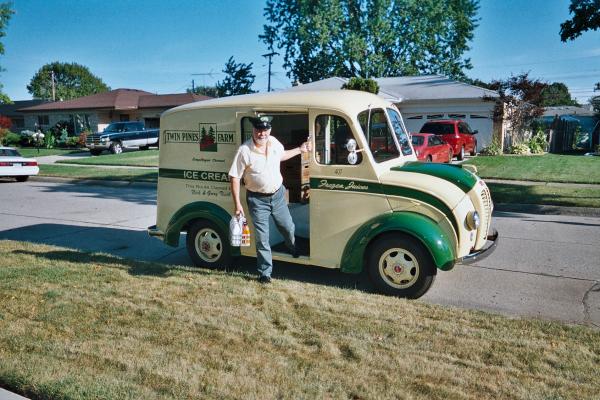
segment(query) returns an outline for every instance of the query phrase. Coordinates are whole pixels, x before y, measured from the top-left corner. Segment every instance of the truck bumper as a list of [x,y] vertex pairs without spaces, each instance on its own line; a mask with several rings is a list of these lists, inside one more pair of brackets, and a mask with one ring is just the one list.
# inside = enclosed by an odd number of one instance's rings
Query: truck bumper
[[498,233],[496,229],[492,228],[488,234],[486,245],[482,249],[475,251],[464,257],[458,261],[462,264],[470,264],[484,259],[490,255],[496,248],[499,241],[499,237]]
[[157,227],[158,226],[154,225],[147,228],[147,233],[148,231],[149,236],[158,238],[159,239],[163,241],[164,241],[164,236],[165,236],[164,232],[160,231]]
[[86,148],[87,148],[91,150],[97,149],[98,150],[108,150],[109,148],[109,144],[98,144],[88,143],[87,145],[86,143]]

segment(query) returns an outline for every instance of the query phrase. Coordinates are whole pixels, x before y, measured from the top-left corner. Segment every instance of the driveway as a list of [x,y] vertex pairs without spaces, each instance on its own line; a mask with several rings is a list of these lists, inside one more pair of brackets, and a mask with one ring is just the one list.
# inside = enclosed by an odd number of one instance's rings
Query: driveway
[[[439,273],[433,287],[421,300],[432,303],[495,312],[511,316],[525,316],[600,327],[600,218],[558,215],[541,215],[512,212],[495,212],[494,225],[500,233],[500,242],[495,252],[488,258],[469,266],[457,265],[453,271]],[[183,265],[191,265],[185,249],[183,235],[178,248],[172,248],[146,234],[146,227],[155,224],[156,202],[156,188],[152,185],[132,185],[106,186],[32,181],[24,183],[0,182],[0,239],[9,239],[56,245],[87,251],[104,252],[133,259]],[[351,276],[335,270],[276,263],[274,277],[372,291],[365,274]],[[254,260],[243,258],[236,269],[253,274]]]

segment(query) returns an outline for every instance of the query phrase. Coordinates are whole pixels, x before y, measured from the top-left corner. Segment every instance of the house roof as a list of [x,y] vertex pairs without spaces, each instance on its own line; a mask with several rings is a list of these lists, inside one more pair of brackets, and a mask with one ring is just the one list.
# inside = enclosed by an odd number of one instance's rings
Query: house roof
[[105,92],[66,101],[52,102],[30,107],[22,108],[18,111],[27,112],[53,111],[95,109],[132,110],[142,108],[169,108],[191,102],[208,99],[209,97],[185,93],[177,94],[156,95],[145,91],[133,89],[118,89],[107,92]]
[[[440,75],[426,75],[422,76],[411,76],[380,78],[373,78],[378,84],[380,88],[379,95],[390,101],[396,102],[458,99],[456,100],[479,99],[483,97],[500,97],[497,92],[476,86],[456,81]],[[309,83],[293,87],[285,90],[335,90],[340,89],[342,85],[348,81],[346,78],[334,77],[318,81]]]
[[25,100],[23,101],[15,101],[11,104],[0,104],[0,115],[4,115],[8,116],[20,114],[20,109],[22,108],[35,106],[48,102],[45,100]]
[[211,97],[187,93],[179,93],[177,94],[151,95],[141,96],[139,97],[138,108],[162,108],[167,107],[169,108],[181,105],[198,101],[211,99]]

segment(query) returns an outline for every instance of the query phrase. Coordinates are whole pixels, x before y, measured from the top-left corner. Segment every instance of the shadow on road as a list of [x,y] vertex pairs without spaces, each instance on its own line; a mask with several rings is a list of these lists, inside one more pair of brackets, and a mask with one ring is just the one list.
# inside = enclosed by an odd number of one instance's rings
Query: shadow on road
[[[82,265],[101,264],[112,268],[116,263],[126,265],[129,274],[137,276],[143,275],[167,278],[172,270],[183,270],[200,274],[210,274],[211,270],[194,267],[184,250],[171,248],[156,239],[148,237],[146,231],[59,224],[40,224],[0,232],[0,240],[16,240],[48,245],[67,247],[42,254],[19,250],[16,254],[30,254],[50,260],[77,263]],[[358,274],[346,274],[338,270],[306,266],[281,262],[274,262],[273,279],[283,279],[329,286],[356,289],[367,292],[375,292],[365,272]],[[256,262],[254,258],[238,257],[227,271],[246,274],[249,280],[253,280],[256,272]],[[160,262],[162,259],[179,265],[171,265]],[[184,234],[180,243],[186,243]],[[176,257],[171,256],[176,251]]]
[[138,186],[132,187],[127,187],[125,181],[123,186],[117,186],[109,185],[103,186],[101,180],[96,184],[74,184],[68,183],[60,184],[56,184],[49,186],[32,183],[43,192],[62,193],[67,193],[71,196],[86,197],[105,199],[115,199],[142,205],[156,205],[156,187],[142,187]]

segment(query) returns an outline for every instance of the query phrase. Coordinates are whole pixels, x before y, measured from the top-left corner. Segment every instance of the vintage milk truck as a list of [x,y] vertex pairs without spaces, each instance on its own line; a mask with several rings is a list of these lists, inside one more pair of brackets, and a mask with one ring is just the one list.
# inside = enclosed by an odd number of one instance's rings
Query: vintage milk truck
[[[462,166],[422,163],[417,161],[400,113],[392,103],[369,93],[347,90],[289,91],[228,97],[193,103],[168,110],[161,116],[158,191],[157,224],[148,229],[150,235],[159,238],[169,245],[178,246],[181,232],[187,233],[187,249],[194,264],[204,267],[226,266],[237,256],[256,256],[255,247],[231,247],[228,238],[228,227],[233,211],[228,172],[239,144],[251,138],[252,126],[248,117],[267,116],[272,118],[272,134],[287,148],[296,147],[310,137],[313,152],[281,163],[281,169],[291,212],[296,228],[297,243],[304,253],[294,259],[282,245],[283,239],[272,225],[270,239],[274,260],[339,269],[349,273],[360,273],[365,267],[376,288],[386,294],[414,298],[422,296],[432,284],[438,270],[448,271],[458,263],[466,263],[490,254],[497,243],[497,232],[490,227],[493,207],[489,190],[483,180]],[[242,184],[241,197],[245,207],[245,190]]]

